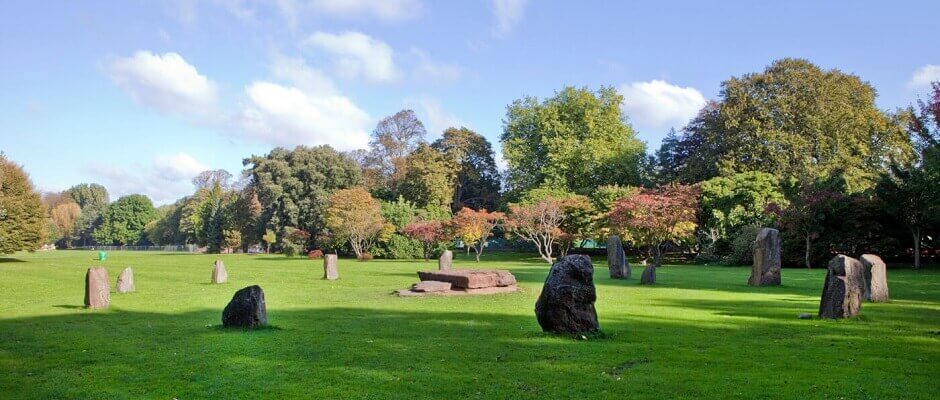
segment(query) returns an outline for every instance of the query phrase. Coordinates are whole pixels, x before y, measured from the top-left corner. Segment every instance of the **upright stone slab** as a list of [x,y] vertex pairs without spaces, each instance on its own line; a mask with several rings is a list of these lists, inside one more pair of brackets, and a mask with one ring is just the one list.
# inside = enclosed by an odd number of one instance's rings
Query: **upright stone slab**
[[337,254],[325,254],[324,257],[324,279],[330,280],[334,280],[338,279],[337,258]]
[[879,256],[871,254],[863,254],[860,258],[866,277],[868,278],[864,297],[868,300],[875,302],[885,302],[889,300],[889,293],[886,272],[886,265]]
[[222,317],[223,326],[228,327],[257,328],[267,325],[267,320],[265,299],[263,291],[259,286],[254,285],[238,290],[234,295],[232,299],[223,310]]
[[752,286],[775,286],[781,284],[781,237],[778,230],[770,228],[762,228],[759,232],[754,243],[753,252],[753,262],[752,273],[747,283]]
[[451,270],[452,267],[453,253],[451,250],[445,250],[440,257],[438,261],[439,269],[443,271]]
[[610,277],[614,279],[629,279],[631,275],[631,270],[629,264],[622,246],[621,239],[616,235],[612,235],[608,237],[607,244],[607,260]]
[[655,264],[648,264],[644,269],[641,275],[641,285],[654,285],[656,281],[656,269]]
[[126,293],[135,291],[135,287],[133,273],[132,269],[130,267],[126,267],[119,275],[117,279],[116,285],[116,289],[118,293]]
[[535,311],[538,322],[545,332],[568,333],[593,332],[599,329],[597,314],[594,305],[596,298],[596,291],[593,281],[593,268],[590,258],[584,255],[569,255],[559,259],[553,264],[544,284],[542,291],[535,305]]
[[219,284],[227,282],[228,275],[223,262],[220,260],[215,260],[212,275],[212,283]]
[[93,267],[86,270],[84,305],[89,308],[96,309],[103,309],[108,308],[110,299],[110,285],[107,270],[103,267]]
[[862,263],[853,258],[842,255],[838,255],[829,262],[820,303],[819,318],[849,318],[857,316],[860,310],[864,280]]

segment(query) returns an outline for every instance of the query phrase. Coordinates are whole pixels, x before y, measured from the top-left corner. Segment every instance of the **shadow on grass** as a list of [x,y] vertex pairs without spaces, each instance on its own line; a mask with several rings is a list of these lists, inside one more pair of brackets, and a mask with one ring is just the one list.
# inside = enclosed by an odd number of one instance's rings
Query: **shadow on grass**
[[[858,321],[828,324],[794,319],[797,306],[774,302],[662,300],[664,304],[680,309],[676,315],[599,317],[603,333],[580,340],[541,332],[533,315],[349,307],[277,309],[277,300],[268,297],[270,329],[249,331],[222,328],[219,324],[220,308],[174,313],[110,310],[0,320],[0,391],[14,398],[154,397],[163,398],[250,398],[263,388],[265,397],[362,398],[487,398],[708,397],[730,392],[742,397],[764,397],[768,391],[794,398],[837,396],[848,386],[874,398],[927,397],[937,365],[924,362],[937,354],[937,338],[915,339],[893,327]],[[685,319],[680,310],[690,308],[758,318],[746,321],[734,318],[708,323]],[[841,368],[848,353],[856,360],[852,369],[865,373],[849,374],[836,382],[818,381],[818,371]],[[786,365],[786,369],[766,368],[767,364]],[[793,385],[786,382],[811,382],[815,385]],[[851,341],[836,341],[832,337],[852,337]]]
[[27,261],[16,258],[8,257],[0,257],[0,263],[24,263]]

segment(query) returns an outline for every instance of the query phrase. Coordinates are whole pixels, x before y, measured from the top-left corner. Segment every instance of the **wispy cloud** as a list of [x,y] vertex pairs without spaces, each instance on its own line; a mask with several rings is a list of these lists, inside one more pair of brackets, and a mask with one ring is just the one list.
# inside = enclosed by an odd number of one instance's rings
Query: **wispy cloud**
[[682,87],[660,80],[653,80],[648,82],[635,82],[620,86],[619,91],[624,96],[623,109],[629,118],[641,125],[653,128],[661,128],[679,125],[683,125],[697,113],[706,103],[706,99],[697,89],[690,87]]
[[527,0],[493,0],[492,8],[496,21],[496,25],[495,30],[497,34],[504,35],[510,33],[515,25],[521,21],[524,13]]
[[936,65],[928,64],[916,70],[908,82],[908,86],[911,88],[922,88],[929,87],[932,82],[940,81],[940,65]]

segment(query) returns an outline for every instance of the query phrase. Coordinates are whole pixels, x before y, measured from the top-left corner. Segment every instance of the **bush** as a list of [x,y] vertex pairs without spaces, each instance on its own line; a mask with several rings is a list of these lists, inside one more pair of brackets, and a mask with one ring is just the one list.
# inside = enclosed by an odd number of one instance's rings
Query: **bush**
[[369,261],[373,259],[373,257],[371,253],[367,252],[363,252],[357,259],[360,261]]
[[753,225],[749,225],[741,228],[733,237],[731,243],[731,252],[722,259],[723,264],[732,265],[745,265],[753,263],[753,246],[761,227]]
[[395,232],[389,236],[388,240],[373,247],[370,251],[372,255],[380,258],[393,259],[415,259],[423,257],[423,250],[421,242],[404,236]]
[[308,253],[308,258],[312,260],[320,259],[323,258],[323,251],[319,249],[316,249],[309,252]]

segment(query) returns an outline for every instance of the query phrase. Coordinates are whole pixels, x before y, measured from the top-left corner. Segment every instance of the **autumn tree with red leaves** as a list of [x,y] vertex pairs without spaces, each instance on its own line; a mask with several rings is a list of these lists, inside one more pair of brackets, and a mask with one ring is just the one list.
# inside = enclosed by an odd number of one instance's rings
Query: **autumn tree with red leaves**
[[611,228],[621,233],[624,239],[642,247],[647,247],[654,257],[654,262],[644,270],[641,284],[655,284],[655,269],[661,265],[663,248],[668,242],[679,242],[693,238],[696,226],[698,203],[698,189],[692,186],[675,184],[651,189],[645,189],[636,194],[617,200],[608,215]]
[[436,220],[414,220],[407,225],[400,231],[403,235],[421,242],[425,261],[429,260],[431,251],[451,238],[447,224]]

